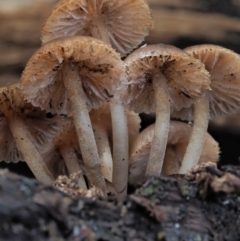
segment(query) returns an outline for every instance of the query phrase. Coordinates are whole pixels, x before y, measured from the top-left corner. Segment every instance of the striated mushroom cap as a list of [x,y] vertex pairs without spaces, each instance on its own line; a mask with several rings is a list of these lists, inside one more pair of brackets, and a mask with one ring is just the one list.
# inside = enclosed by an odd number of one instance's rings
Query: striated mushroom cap
[[152,72],[158,69],[166,76],[172,111],[174,110],[178,110],[184,107],[188,107],[200,97],[208,87],[210,83],[208,73],[201,62],[191,57],[183,51],[171,45],[157,44],[159,45],[150,45],[137,49],[126,58],[124,62],[126,67],[127,81],[123,84],[125,84],[120,93],[120,98],[124,100],[128,107],[136,112],[147,112],[145,113],[155,112],[156,107],[154,95],[154,90],[152,84]]
[[149,30],[153,28],[153,23],[150,10],[145,0],[92,0],[88,1],[84,0],[68,0],[58,3],[49,17],[44,26],[42,32],[42,42],[45,43],[56,38],[68,36],[74,36],[79,35],[84,36],[92,36],[92,31],[94,31],[95,23],[99,18],[104,24],[112,46],[123,55],[125,55],[138,46],[148,34]]
[[55,150],[55,144],[53,141],[55,137],[59,134],[62,121],[63,117],[58,116],[51,118],[46,118],[45,115],[46,115],[44,111],[38,111],[38,113],[34,113],[34,115],[27,116],[26,122],[27,126],[35,145],[41,156],[46,165],[52,174],[55,179],[60,175],[67,174],[67,169],[64,162],[59,154]]
[[[191,126],[185,123],[175,121],[171,121],[166,152],[163,165],[162,175],[169,175],[173,174],[178,173],[191,135],[192,130]],[[132,148],[130,153],[129,170],[129,184],[135,184],[141,181],[145,174],[147,163],[154,134],[154,124],[148,127],[139,134]],[[201,155],[198,163],[209,162],[216,163],[219,158],[219,147],[217,142],[208,134],[207,134]]]
[[40,48],[30,59],[21,77],[21,89],[25,98],[35,106],[37,106],[49,112],[67,115],[70,111],[70,107],[67,95],[63,83],[62,74],[64,70],[62,67],[65,60],[79,66],[79,73],[82,79],[83,87],[85,94],[86,103],[89,110],[92,108],[98,108],[104,101],[108,101],[114,94],[116,88],[120,81],[123,70],[123,65],[119,55],[112,48],[101,41],[90,37],[78,37],[71,37],[61,38],[50,42]]
[[11,162],[16,163],[20,161],[24,161],[22,156],[16,145],[16,144],[15,140],[9,128],[8,122],[4,115],[2,113],[0,116],[0,161],[3,161],[8,163]]
[[0,152],[0,161],[13,162],[24,161],[21,152],[16,145],[16,142],[14,138],[10,129],[8,120],[12,118],[12,115],[17,115],[21,117],[25,122],[28,128],[27,130],[36,148],[40,150],[49,141],[49,137],[55,132],[55,128],[49,125],[48,119],[46,117],[46,113],[37,108],[33,106],[29,103],[25,101],[19,87],[19,83],[11,85],[2,87],[0,90],[0,105],[1,109],[0,114]]
[[[219,117],[223,115],[230,114],[234,112],[239,109],[240,103],[240,56],[232,51],[228,49],[219,46],[207,44],[202,45],[198,45],[189,47],[185,49],[186,52],[195,58],[200,60],[204,64],[207,71],[209,71],[211,83],[210,86],[211,91],[208,91],[210,108],[210,117],[211,119]],[[174,113],[173,116],[179,118],[189,120],[193,120],[193,108],[189,109],[181,109],[179,113]]]
[[74,123],[72,118],[68,117],[62,117],[58,119],[56,125],[58,125],[58,131],[57,135],[54,136],[53,141],[57,146],[72,145],[76,146],[79,150],[79,147],[78,140]]
[[[58,129],[52,119],[46,118],[46,113],[38,108],[29,108],[26,105],[26,109],[22,109],[22,112],[17,114],[26,122],[27,130],[30,136],[29,137],[32,141],[36,147],[47,166],[49,162],[53,162],[53,158],[49,156],[48,150],[50,150],[53,145],[52,140],[58,131]],[[14,138],[9,127],[9,122],[7,120],[11,118],[10,114],[7,118],[2,113],[0,123],[1,123],[0,128],[0,144],[1,148],[0,155],[0,161],[11,162],[25,161],[22,156],[21,151],[19,151]]]

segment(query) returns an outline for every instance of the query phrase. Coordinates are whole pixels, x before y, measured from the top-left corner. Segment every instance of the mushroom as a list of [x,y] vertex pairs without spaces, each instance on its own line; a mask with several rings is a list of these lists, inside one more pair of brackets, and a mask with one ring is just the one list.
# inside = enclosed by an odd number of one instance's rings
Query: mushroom
[[56,6],[43,27],[42,34],[42,42],[45,43],[59,37],[82,35],[80,36],[91,36],[101,40],[111,45],[124,56],[138,46],[148,34],[149,30],[153,28],[153,23],[151,13],[146,1],[142,0],[102,0],[104,1],[97,0],[93,1],[79,0],[67,0],[63,1],[60,1]]
[[[42,42],[45,43],[53,39],[58,37],[80,35],[85,35],[94,37],[100,39],[109,44],[124,56],[138,46],[148,34],[149,30],[153,28],[153,23],[150,9],[144,0],[105,0],[103,1],[67,0],[57,5],[43,27],[42,36]],[[126,193],[128,160],[128,150],[127,127],[126,113],[121,100],[116,98],[111,100],[111,110],[113,130],[113,158],[114,162],[113,169],[113,182],[118,193],[124,197]],[[123,179],[123,173],[125,173],[125,177]]]
[[[2,160],[9,162],[25,161],[33,173],[39,181],[50,184],[53,180],[53,177],[43,160],[40,147],[43,148],[50,136],[55,133],[55,126],[49,126],[44,114],[39,109],[34,107],[25,101],[19,90],[19,83],[3,87],[0,90],[1,122],[1,142],[2,150],[0,155]],[[40,129],[48,129],[45,133],[41,132]]]
[[174,110],[178,110],[184,107],[188,107],[197,100],[209,85],[209,75],[200,61],[193,58],[181,50],[171,45],[166,45],[161,44],[157,45],[149,45],[136,50],[127,57],[124,62],[126,67],[127,79],[124,87],[120,94],[120,98],[125,100],[127,107],[136,112],[143,112],[147,113],[156,112],[156,121],[154,138],[152,145],[146,172],[147,175],[160,175],[161,171],[167,142],[170,118],[170,112]]
[[[188,144],[193,127],[185,123],[177,121],[171,121],[170,126],[168,140],[167,144],[166,153],[161,174],[166,176],[178,173],[179,170]],[[141,132],[138,136],[131,150],[130,156],[129,169],[129,184],[137,184],[144,178],[144,174],[146,169],[152,141],[153,141],[154,131],[154,124],[148,127]],[[209,134],[205,134],[206,138],[204,144],[198,164],[199,163],[205,163],[210,162],[216,164],[219,158],[219,148],[218,144]]]
[[208,125],[209,117],[211,119],[234,112],[240,108],[240,70],[238,66],[240,65],[240,56],[232,51],[222,47],[214,45],[199,45],[186,48],[185,51],[193,57],[202,61],[207,71],[209,71],[211,83],[210,88],[201,98],[194,106],[194,118],[193,115],[193,107],[180,110],[178,113],[173,113],[173,116],[183,119],[194,120],[193,130],[185,156],[180,169],[180,173],[184,174],[193,166],[198,162]]
[[87,188],[85,180],[83,176],[83,168],[81,164],[82,160],[79,160],[78,155],[81,152],[79,148],[78,139],[75,128],[74,124],[71,118],[64,118],[66,117],[56,120],[55,125],[59,126],[59,130],[57,134],[54,136],[52,141],[54,144],[54,148],[52,151],[52,153],[56,152],[56,150],[59,151],[67,168],[69,175],[76,173],[78,173],[78,184],[81,188],[86,190]]
[[[112,124],[110,107],[109,103],[105,103],[98,109],[92,109],[90,113],[90,117],[92,124],[97,145],[100,158],[101,165],[104,176],[108,181],[112,182],[112,172],[113,168],[112,151],[113,147],[112,134],[113,130],[112,129]],[[127,121],[128,131],[129,147],[131,147],[139,132],[140,126],[140,118],[137,114],[132,111],[127,111]],[[125,180],[125,173],[120,173],[120,175],[123,174],[120,183],[121,186]]]
[[114,94],[119,78],[122,74],[123,69],[123,65],[119,56],[112,48],[101,41],[90,37],[83,37],[77,36],[73,37],[60,38],[52,41],[41,47],[30,59],[21,77],[21,89],[25,98],[35,106],[37,106],[49,112],[60,114],[70,114],[69,101],[71,106],[75,126],[88,178],[92,185],[96,186],[104,193],[106,193],[106,186],[101,171],[99,158],[88,112],[91,108],[98,108],[104,101],[108,101]]

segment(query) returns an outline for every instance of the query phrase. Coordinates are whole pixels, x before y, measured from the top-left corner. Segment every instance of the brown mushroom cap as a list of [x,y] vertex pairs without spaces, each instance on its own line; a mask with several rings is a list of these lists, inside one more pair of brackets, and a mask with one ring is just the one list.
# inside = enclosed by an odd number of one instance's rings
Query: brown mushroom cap
[[168,89],[172,110],[178,110],[184,107],[188,107],[198,99],[208,87],[210,83],[209,80],[209,75],[200,61],[193,58],[181,50],[173,46],[160,44],[158,45],[151,45],[137,49],[125,59],[127,78],[125,89],[121,93],[121,98],[126,100],[128,108],[137,112],[147,112],[145,113],[155,112],[156,107],[154,95],[154,90],[152,84],[152,73],[157,67],[165,75],[168,82]]
[[79,70],[85,92],[85,96],[88,109],[99,107],[104,101],[107,101],[113,96],[120,77],[122,73],[123,66],[119,55],[112,48],[101,41],[90,37],[78,37],[71,37],[61,38],[50,42],[40,48],[30,59],[21,77],[21,88],[25,98],[35,106],[37,106],[50,112],[61,114],[67,114],[70,112],[70,108],[67,95],[63,83],[62,74],[64,70],[61,68],[65,60],[66,61],[71,61],[79,66]]
[[0,145],[1,149],[0,154],[0,161],[18,163],[16,162],[23,161],[24,161],[23,157],[22,157],[21,153],[18,149],[16,145],[16,143],[12,134],[9,128],[7,119],[5,118],[3,114],[1,114],[0,121]]
[[[47,166],[49,167],[53,165],[52,163],[57,163],[54,161],[60,157],[53,158],[54,154],[53,156],[50,152],[53,146],[52,139],[56,134],[58,130],[57,129],[55,124],[52,120],[45,117],[45,112],[38,110],[34,114],[30,113],[22,113],[22,116],[26,123],[31,139],[36,147]],[[22,156],[21,151],[17,147],[15,139],[9,128],[9,124],[7,118],[1,115],[0,136],[0,144],[1,148],[0,155],[0,161],[11,162],[15,163],[19,161],[25,161]],[[56,174],[56,164],[54,167],[49,169],[51,172],[53,169]],[[61,173],[59,171],[58,175]]]
[[81,35],[82,36],[93,36],[93,29],[95,24],[94,22],[99,20],[104,22],[105,27],[112,46],[119,52],[124,55],[128,53],[139,45],[148,34],[150,29],[153,27],[153,23],[150,10],[145,0],[96,0],[92,1],[78,0],[67,0],[59,2],[58,4],[44,25],[42,33],[42,42],[45,43],[56,38],[60,37]]
[[[185,49],[187,53],[204,63],[206,69],[210,74],[210,81],[211,79],[210,87],[211,91],[208,92],[209,97],[210,113],[210,117],[211,119],[219,117],[223,115],[232,113],[239,109],[240,103],[240,56],[232,51],[228,49],[219,46],[207,44],[202,45],[198,45],[189,47]],[[189,109],[191,110],[183,109],[178,113],[174,113],[174,117],[178,117],[183,119],[192,120],[193,118],[193,108]]]
[[11,119],[13,114],[17,114],[21,118],[23,119],[27,127],[27,132],[29,133],[29,137],[34,144],[47,166],[49,166],[48,162],[52,162],[52,158],[49,158],[48,154],[50,153],[46,154],[52,145],[52,137],[55,136],[58,131],[56,126],[52,119],[46,118],[46,112],[42,111],[38,108],[34,107],[29,103],[23,100],[23,97],[19,91],[19,84],[15,84],[10,86],[1,88],[0,93],[1,114],[0,139],[0,144],[1,148],[0,155],[0,161],[11,162],[25,161],[21,153],[16,144],[16,138],[14,138],[9,126],[9,123]]
[[28,127],[29,132],[31,135],[32,139],[44,162],[52,174],[55,179],[60,175],[63,175],[67,173],[67,169],[65,164],[60,155],[55,150],[55,144],[53,140],[57,134],[58,136],[61,120],[64,117],[57,116],[49,119],[45,117],[45,111],[38,111],[38,113],[34,113],[34,115],[28,114],[25,120]]
[[[169,135],[167,148],[163,166],[162,172],[161,174],[166,176],[178,173],[181,166],[182,162],[192,131],[192,126],[184,123],[175,121],[171,121],[171,123]],[[219,154],[220,152],[218,143],[207,133],[206,136],[201,154],[198,163],[206,163],[208,162],[216,164],[219,159]]]
[[78,140],[74,124],[72,118],[68,117],[61,117],[63,118],[59,118],[59,120],[56,120],[56,124],[54,125],[57,125],[59,129],[57,135],[55,135],[52,141],[53,141],[55,145],[60,146],[69,145],[69,144],[77,147],[78,149],[79,147]]
[[[175,121],[171,121],[170,126],[168,142],[162,172],[161,174],[166,175],[170,175],[178,172],[179,169],[191,134],[192,128],[190,125],[180,122]],[[139,134],[132,148],[130,153],[129,170],[129,182],[132,184],[138,183],[144,176],[150,151],[151,145],[153,139],[154,133],[154,124],[148,127]],[[202,152],[200,158],[199,163],[208,162],[216,163],[219,158],[219,147],[217,142],[208,134],[207,134]]]

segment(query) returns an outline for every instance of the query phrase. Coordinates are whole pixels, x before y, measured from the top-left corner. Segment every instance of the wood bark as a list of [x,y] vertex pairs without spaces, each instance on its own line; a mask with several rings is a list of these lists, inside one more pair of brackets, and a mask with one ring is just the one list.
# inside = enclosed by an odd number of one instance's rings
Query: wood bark
[[240,167],[233,167],[229,166],[221,170],[211,167],[196,169],[186,176],[168,177],[151,177],[146,180],[141,187],[131,190],[133,191],[122,204],[114,199],[108,201],[96,200],[84,197],[71,197],[50,186],[43,185],[32,179],[27,179],[5,171],[0,172],[0,215],[1,219],[0,226],[0,240],[35,240],[64,240],[93,241],[97,240],[114,241],[128,240],[135,241],[153,240],[176,241],[184,240],[225,241],[233,241],[240,240]]

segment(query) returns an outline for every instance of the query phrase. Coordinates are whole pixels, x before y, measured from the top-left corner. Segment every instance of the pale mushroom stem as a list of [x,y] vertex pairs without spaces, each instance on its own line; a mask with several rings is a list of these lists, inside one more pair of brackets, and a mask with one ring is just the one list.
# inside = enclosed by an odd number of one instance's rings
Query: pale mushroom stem
[[85,98],[78,66],[74,64],[69,63],[65,63],[64,66],[63,76],[63,80],[67,93],[72,108],[73,118],[83,159],[86,170],[86,174],[91,184],[96,187],[100,189],[105,196],[107,195],[105,181],[101,169],[99,157],[95,140],[92,127],[85,100]]
[[99,155],[100,159],[101,167],[105,180],[106,179],[111,182],[113,182],[112,181],[113,161],[111,151],[109,140],[108,136],[106,131],[96,126],[94,126],[94,133],[98,150]]
[[111,43],[108,34],[108,30],[106,28],[106,24],[102,15],[96,15],[92,20],[92,26],[91,31],[92,37],[99,39],[108,44],[111,45]]
[[191,136],[183,160],[181,167],[179,171],[180,174],[184,174],[194,166],[198,163],[202,150],[206,136],[208,126],[209,118],[209,102],[208,93],[205,94],[207,95],[202,96],[200,100],[194,105],[194,122]]
[[[66,165],[68,170],[69,174],[72,174],[78,172],[82,172],[80,164],[76,154],[73,147],[69,145],[64,145],[60,147],[59,148],[59,149]],[[85,190],[87,190],[87,188],[85,180],[83,176],[84,175],[81,175],[78,181],[78,183],[79,187]]]
[[115,187],[119,198],[122,199],[126,196],[127,192],[128,172],[129,147],[128,142],[128,130],[126,112],[125,108],[120,104],[116,103],[110,103],[111,114],[113,131],[113,184]]
[[161,173],[163,163],[167,144],[170,122],[170,103],[168,91],[167,81],[164,75],[159,71],[155,71],[152,78],[154,91],[156,103],[156,115],[155,130],[151,148],[147,167],[146,171],[146,175],[155,175],[159,176]]
[[[112,173],[113,180],[113,184],[115,187],[119,198],[122,199],[126,197],[127,191],[128,169],[128,160],[129,156],[128,149],[128,135],[127,120],[126,113],[124,107],[120,104],[115,104],[111,103],[110,105],[111,111],[113,131],[113,175]],[[111,45],[107,29],[106,28],[106,24],[102,15],[98,15],[92,19],[92,25],[93,27],[91,31],[92,36],[103,41],[108,44]]]
[[54,179],[51,173],[45,164],[41,156],[33,142],[27,126],[22,118],[17,116],[18,115],[13,115],[12,117],[8,119],[10,129],[16,142],[16,144],[22,155],[25,161],[37,179],[38,180],[43,183],[48,184],[52,184],[54,180]]

